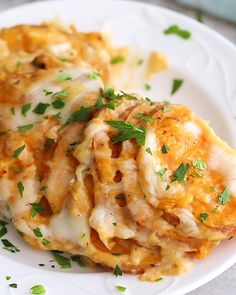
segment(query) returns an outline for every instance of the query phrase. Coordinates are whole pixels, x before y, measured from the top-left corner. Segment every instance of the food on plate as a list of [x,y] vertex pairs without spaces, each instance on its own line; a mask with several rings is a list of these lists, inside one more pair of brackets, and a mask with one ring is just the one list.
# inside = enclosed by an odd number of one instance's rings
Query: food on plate
[[[126,273],[138,273],[143,280],[156,281],[160,275],[177,275],[189,270],[194,260],[206,258],[220,242],[234,236],[236,231],[236,152],[220,139],[206,123],[185,106],[181,105],[156,102],[146,98],[116,90],[106,85],[109,80],[109,68],[106,61],[98,66],[89,59],[87,54],[70,62],[60,62],[54,66],[55,54],[48,51],[48,47],[42,48],[35,42],[32,50],[25,48],[29,45],[24,30],[16,45],[8,30],[22,30],[23,26],[3,30],[0,35],[9,52],[1,63],[0,104],[0,211],[6,218],[11,220],[24,239],[35,248],[46,250],[59,250],[81,255],[114,271],[117,276]],[[19,58],[20,52],[25,54],[26,62],[22,71],[18,69],[9,70],[7,59],[11,60],[14,54]],[[37,40],[43,36],[51,42],[52,38],[39,31],[45,27],[33,27],[33,34]],[[43,56],[47,55],[45,67],[34,65],[40,50]],[[84,47],[84,53],[88,48],[88,42],[75,37],[74,43]]]

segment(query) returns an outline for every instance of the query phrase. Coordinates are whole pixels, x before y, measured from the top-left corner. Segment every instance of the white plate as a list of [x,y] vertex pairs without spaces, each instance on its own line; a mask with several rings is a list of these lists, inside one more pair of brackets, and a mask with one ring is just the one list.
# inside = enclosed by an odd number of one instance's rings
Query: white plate
[[[150,49],[156,49],[165,53],[169,56],[172,67],[168,71],[158,74],[152,82],[152,90],[147,94],[153,97],[187,104],[198,114],[210,121],[216,132],[236,148],[235,118],[236,112],[236,86],[235,81],[236,59],[236,49],[231,43],[213,31],[191,19],[177,13],[158,7],[134,2],[106,1],[81,1],[38,2],[8,10],[0,14],[0,26],[8,26],[21,23],[38,23],[44,20],[50,20],[55,16],[59,16],[63,21],[75,23],[81,31],[102,30],[104,26],[112,29],[115,34],[114,39],[117,44],[128,44]],[[93,269],[81,268],[75,264],[71,270],[60,270],[57,265],[53,270],[50,253],[33,250],[9,227],[8,239],[13,243],[18,246],[21,252],[12,254],[0,249],[0,294],[28,294],[29,288],[36,284],[42,284],[46,287],[48,295],[99,295],[118,294],[115,288],[116,284],[128,287],[125,294],[146,295],[162,294],[175,295],[184,294],[202,285],[220,274],[236,262],[236,240],[225,241],[205,261],[197,262],[193,270],[180,277],[169,277],[158,283],[140,282],[136,276],[127,275],[117,278],[112,274],[100,269]],[[175,36],[165,36],[162,31],[174,23],[192,32],[192,38],[186,41]],[[169,98],[170,89],[173,78],[183,78],[185,82],[183,86],[174,98]],[[17,289],[8,288],[8,284],[15,282],[19,284]],[[146,94],[141,84],[136,91]],[[13,276],[9,282],[4,279],[6,275]],[[45,267],[39,267],[38,263],[46,263]]]

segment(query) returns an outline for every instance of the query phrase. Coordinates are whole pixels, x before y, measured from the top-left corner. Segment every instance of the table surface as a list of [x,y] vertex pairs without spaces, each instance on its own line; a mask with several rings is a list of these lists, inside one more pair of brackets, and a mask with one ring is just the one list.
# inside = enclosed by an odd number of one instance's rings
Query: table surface
[[[221,275],[207,284],[199,288],[192,292],[188,293],[188,295],[200,295],[204,294],[211,295],[225,295],[223,294],[232,295],[236,295],[236,265],[235,265]],[[236,24],[231,23],[217,18],[208,14],[204,14],[204,23],[215,30],[223,35],[236,44]],[[191,8],[185,7],[178,4],[172,0],[136,0],[158,5],[175,10],[191,17],[195,18],[196,10]],[[0,11],[7,8],[29,2],[32,2],[32,0],[0,0]]]

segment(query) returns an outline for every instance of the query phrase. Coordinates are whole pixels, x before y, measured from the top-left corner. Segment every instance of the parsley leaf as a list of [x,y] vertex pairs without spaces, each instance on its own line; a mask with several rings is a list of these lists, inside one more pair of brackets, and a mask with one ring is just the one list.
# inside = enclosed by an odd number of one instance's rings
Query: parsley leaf
[[147,91],[151,90],[151,88],[150,84],[147,84],[147,82],[144,86],[145,90]]
[[92,71],[94,72],[89,73],[88,75],[88,79],[92,80],[96,80],[97,78],[101,76],[102,75],[98,72]]
[[26,125],[18,126],[18,130],[21,132],[25,132],[33,128],[33,124],[30,124]]
[[194,159],[192,162],[194,167],[198,169],[203,171],[206,170],[207,167],[205,162],[201,160],[197,159]]
[[196,18],[199,22],[203,23],[204,22],[203,19],[203,12],[201,10],[197,10],[196,13]]
[[37,285],[33,286],[30,290],[31,294],[34,295],[42,295],[46,294],[46,290],[45,290],[44,286],[40,285]]
[[19,156],[23,151],[25,149],[25,145],[22,146],[18,148],[18,149],[13,152],[13,157],[15,157],[15,158]]
[[115,276],[122,276],[122,271],[120,267],[118,266],[120,265],[116,265],[114,271]]
[[42,239],[42,244],[45,246],[49,244],[50,242],[45,238]]
[[100,108],[108,108],[114,110],[115,108],[115,106],[114,101],[109,102],[111,103],[104,104],[103,102],[103,98],[101,97],[99,97],[96,102],[95,107],[99,109]]
[[125,61],[125,59],[123,55],[120,54],[112,58],[110,62],[112,63],[110,64],[114,64],[121,63]]
[[184,164],[183,161],[172,176],[172,181],[180,181],[184,183],[185,182],[187,177],[187,173],[190,167],[190,164],[188,163]]
[[103,90],[102,88],[102,96],[108,100],[110,101],[112,100],[116,100],[122,97],[121,96],[120,94],[116,94],[114,89],[109,87],[105,86]]
[[14,114],[15,116],[15,107],[11,107],[10,110],[13,116]]
[[39,203],[33,203],[29,204],[32,206],[31,216],[34,217],[39,213],[44,211],[44,207]]
[[153,155],[151,150],[149,146],[146,150],[146,152],[152,155]]
[[157,278],[155,281],[155,282],[159,282],[163,280],[164,279],[160,277],[161,278]]
[[50,149],[50,148],[55,142],[55,140],[51,138],[47,139],[47,140],[44,144],[44,148],[46,151]]
[[116,286],[116,289],[121,292],[125,292],[126,291],[126,287],[122,286]]
[[52,105],[54,109],[62,109],[64,107],[65,103],[66,102],[64,102],[60,99],[56,99],[56,100],[52,102]]
[[78,145],[82,142],[79,140],[78,141],[71,143],[67,149],[67,155],[71,155],[77,146]]
[[172,85],[171,95],[175,94],[179,89],[183,83],[183,80],[179,79],[174,79]]
[[45,96],[52,95],[54,93],[52,91],[45,89],[43,89],[43,93],[44,91]]
[[65,98],[69,96],[69,92],[66,90],[63,90],[59,91],[53,94],[52,97],[52,98],[61,99]]
[[231,195],[231,191],[230,193],[229,189],[225,188],[224,190],[220,195],[218,199],[219,203],[223,205],[226,205],[229,200],[229,199]]
[[63,129],[64,128],[68,125],[78,121],[85,121],[89,119],[92,115],[92,108],[90,107],[86,107],[80,106],[82,107],[78,110],[72,113],[67,120],[60,128],[59,130]]
[[163,112],[166,113],[170,112],[171,110],[169,104],[165,103],[167,104],[164,104],[163,108]]
[[45,103],[40,103],[42,102],[38,103],[38,105],[34,108],[33,112],[40,115],[44,114],[46,110],[50,105],[51,104]]
[[33,230],[33,231],[36,237],[43,237],[42,233],[41,232],[40,227],[39,229],[38,227]]
[[52,251],[52,253],[55,259],[62,269],[71,268],[71,264],[70,259],[61,255],[56,251]]
[[138,67],[139,66],[143,64],[144,60],[143,59],[139,59],[137,62]]
[[189,39],[191,37],[191,33],[187,30],[185,30],[181,29],[178,25],[173,25],[171,26],[164,31],[165,36],[166,35],[169,35],[174,34],[184,39]]
[[162,150],[162,154],[167,154],[170,149],[170,146],[168,145],[163,145],[161,149]]
[[10,280],[11,278],[11,276],[6,276],[6,278],[5,276],[6,280]]
[[6,130],[0,131],[0,136],[7,134],[11,129]]
[[136,140],[139,145],[143,145],[145,144],[146,136],[146,130],[143,126],[139,127],[137,127],[131,123],[122,121],[106,121],[104,122],[111,126],[117,129],[118,136],[115,137],[111,140],[115,143],[122,142],[126,140],[132,139],[136,139]]
[[2,227],[0,230],[0,238],[2,238],[7,232],[7,228],[6,227]]
[[159,176],[160,176],[161,179],[164,180],[164,177],[163,177],[166,172],[168,169],[166,168],[164,168],[155,173]]
[[12,253],[20,252],[20,250],[10,242],[6,239],[1,239],[2,243],[3,243],[4,247],[3,249],[8,251]]
[[17,288],[17,284],[15,283],[11,283],[13,284],[9,284],[9,287],[13,288]]
[[201,213],[200,216],[200,221],[202,222],[206,220],[208,218],[209,214],[207,213]]
[[29,104],[24,104],[21,109],[21,112],[22,116],[26,117],[27,112],[28,112],[31,107],[31,103],[27,103]]
[[17,184],[18,190],[22,199],[23,196],[24,188],[24,186],[22,182],[18,182]]
[[134,118],[141,119],[142,119],[146,122],[152,123],[156,120],[154,118],[148,115],[146,115],[142,113],[136,113],[134,117]]
[[63,82],[68,80],[72,80],[72,78],[69,74],[63,73],[62,73],[57,77],[57,81],[59,82]]
[[80,267],[85,267],[86,265],[86,263],[84,259],[83,260],[83,256],[79,255],[73,255],[72,257],[71,255],[71,260],[74,261],[78,263]]

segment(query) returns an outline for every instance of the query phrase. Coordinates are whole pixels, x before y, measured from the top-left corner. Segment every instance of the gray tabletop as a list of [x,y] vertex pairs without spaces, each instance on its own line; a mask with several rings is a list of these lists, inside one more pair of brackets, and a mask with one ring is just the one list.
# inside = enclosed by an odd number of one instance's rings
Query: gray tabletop
[[[236,265],[235,265],[232,267],[217,278],[213,280],[207,284],[188,294],[189,295],[201,295],[205,294],[210,295],[236,295]],[[204,14],[204,23],[229,39],[236,45],[236,24],[230,23],[210,15]],[[136,0],[154,4],[169,8],[175,10],[191,17],[196,17],[196,10],[186,7],[182,6],[178,4],[173,0]],[[32,2],[32,0],[0,0],[0,10],[13,6],[19,5],[23,3]]]

